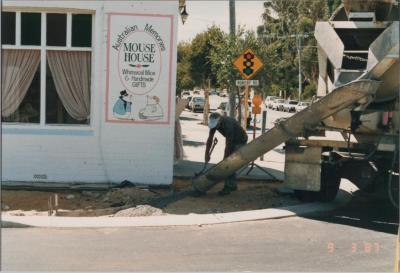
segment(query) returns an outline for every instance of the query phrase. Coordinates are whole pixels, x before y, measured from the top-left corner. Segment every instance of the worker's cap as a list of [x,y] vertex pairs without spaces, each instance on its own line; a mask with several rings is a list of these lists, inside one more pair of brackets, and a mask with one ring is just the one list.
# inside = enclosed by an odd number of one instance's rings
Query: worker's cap
[[215,112],[216,113],[211,113],[209,117],[209,120],[208,125],[210,129],[212,129],[216,127],[217,127],[218,124],[220,120],[221,116],[220,114]]

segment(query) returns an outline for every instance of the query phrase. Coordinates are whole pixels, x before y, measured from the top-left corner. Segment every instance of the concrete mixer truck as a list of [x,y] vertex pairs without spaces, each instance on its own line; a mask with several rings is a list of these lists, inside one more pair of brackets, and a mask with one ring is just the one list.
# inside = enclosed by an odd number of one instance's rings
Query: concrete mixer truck
[[371,190],[379,184],[386,186],[389,199],[398,207],[398,166],[399,128],[400,124],[399,103],[400,70],[399,63],[399,2],[392,0],[344,0],[327,22],[316,22],[314,35],[317,40],[319,71],[317,98],[309,107],[281,122],[212,168],[206,173],[192,180],[194,188],[199,191],[206,191],[223,179],[263,154],[285,142],[285,183],[292,188],[301,200],[310,200],[331,201],[336,195],[342,178],[349,179],[362,190]]

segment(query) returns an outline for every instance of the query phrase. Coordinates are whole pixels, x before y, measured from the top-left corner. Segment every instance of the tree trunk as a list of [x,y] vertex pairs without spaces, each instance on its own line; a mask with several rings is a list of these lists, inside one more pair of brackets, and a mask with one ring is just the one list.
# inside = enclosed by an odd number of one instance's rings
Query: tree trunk
[[208,82],[208,86],[204,86],[204,97],[205,99],[203,113],[203,123],[204,125],[208,125],[208,117],[210,108],[209,101],[209,94],[211,86],[211,81],[209,78]]

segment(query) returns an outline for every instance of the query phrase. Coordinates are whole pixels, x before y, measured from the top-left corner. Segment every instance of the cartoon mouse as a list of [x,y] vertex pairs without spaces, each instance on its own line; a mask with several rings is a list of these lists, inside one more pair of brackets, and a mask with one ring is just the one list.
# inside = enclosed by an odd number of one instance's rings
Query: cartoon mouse
[[133,113],[132,109],[133,95],[129,93],[125,90],[121,90],[123,91],[120,91],[120,95],[113,108],[113,112],[114,116],[118,119],[124,119],[133,120]]
[[157,96],[147,96],[147,101],[146,106],[139,111],[139,116],[141,119],[150,120],[158,120],[162,118],[163,118],[164,114],[163,115],[163,110],[160,104],[160,98]]

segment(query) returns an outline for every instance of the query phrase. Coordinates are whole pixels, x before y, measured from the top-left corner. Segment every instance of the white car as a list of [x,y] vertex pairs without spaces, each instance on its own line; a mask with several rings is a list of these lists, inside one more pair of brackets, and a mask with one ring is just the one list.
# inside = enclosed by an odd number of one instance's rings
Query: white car
[[271,108],[272,106],[272,104],[275,99],[279,99],[279,97],[275,96],[267,96],[264,102],[264,103],[267,108]]
[[203,97],[197,96],[193,96],[189,103],[189,110],[190,108],[192,112],[199,111],[203,111],[204,109],[205,101]]
[[283,99],[277,99],[273,101],[272,105],[271,109],[272,107],[272,111],[273,110],[281,111],[283,109],[283,105],[285,102],[285,100]]
[[287,100],[283,106],[283,111],[286,112],[296,112],[296,107],[299,103],[298,101],[294,100],[288,100],[288,102]]
[[296,105],[295,110],[296,108],[296,112],[300,112],[301,111],[309,106],[310,106],[310,102],[300,102]]

